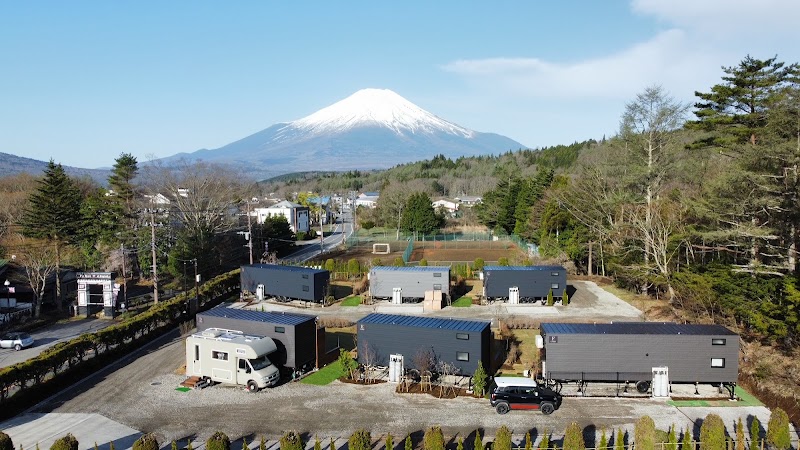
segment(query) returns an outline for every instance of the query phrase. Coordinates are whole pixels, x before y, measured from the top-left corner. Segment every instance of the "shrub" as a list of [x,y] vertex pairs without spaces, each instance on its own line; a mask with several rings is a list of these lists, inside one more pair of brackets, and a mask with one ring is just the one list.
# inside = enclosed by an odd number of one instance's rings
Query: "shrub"
[[159,450],[159,443],[155,435],[151,433],[146,433],[137,439],[134,443],[132,449],[135,450]]
[[507,257],[501,257],[499,258],[498,259],[498,265],[501,266],[509,266],[509,261]]
[[385,450],[392,450],[394,449],[393,436],[389,433],[388,433],[385,440]]
[[563,442],[563,450],[585,450],[585,445],[582,430],[580,426],[577,422],[572,422],[567,426]]
[[473,392],[480,397],[483,397],[486,387],[487,375],[481,361],[479,361],[476,370],[473,375]]
[[375,222],[371,220],[363,220],[365,221],[361,221],[361,227],[365,229],[365,230],[369,230],[375,227]]
[[597,447],[598,450],[607,450],[608,448],[608,437],[607,437],[605,429],[603,428],[601,433],[601,437]]
[[[745,434],[744,427],[741,417],[737,420],[736,429],[736,435],[735,450],[746,450]],[[670,450],[675,450],[673,449],[667,449]]]
[[512,435],[510,430],[504,425],[498,429],[496,433],[495,438],[493,445],[493,450],[512,450]]
[[749,450],[760,450],[760,433],[761,431],[760,426],[760,422],[757,417],[754,416],[751,424],[750,433],[750,441]]
[[562,293],[562,304],[564,305],[568,305],[569,303],[569,298],[566,289],[564,289]]
[[634,438],[634,450],[654,450],[655,446],[655,423],[651,417],[644,415],[635,423]]
[[476,258],[473,262],[473,267],[472,265],[473,270],[478,271],[482,270],[484,267],[485,263],[483,259],[481,258]]
[[304,448],[301,436],[295,431],[286,431],[280,439],[280,450],[303,450]]
[[395,257],[393,261],[392,266],[397,267],[403,267],[406,265],[405,264],[404,260],[400,257]]
[[524,449],[527,450],[532,450],[532,442],[530,434],[530,432],[527,432],[525,438],[525,445]]
[[230,440],[226,434],[220,431],[217,431],[208,438],[206,442],[206,450],[230,450]]
[[325,269],[332,273],[335,272],[336,265],[334,260],[330,258],[326,260],[324,265]]
[[439,426],[432,426],[425,432],[423,442],[423,450],[444,450],[444,438],[442,430]]
[[700,430],[700,450],[726,450],[725,426],[721,417],[715,414],[708,414],[702,424]]
[[481,436],[479,430],[476,430],[476,434],[475,436],[473,449],[478,450],[483,449],[483,445]]
[[[243,437],[242,440],[242,450],[250,450],[249,446],[248,445],[245,437]],[[177,449],[178,448],[174,449],[177,450]],[[317,450],[319,450],[318,448]],[[174,441],[173,442],[174,444]]]
[[456,450],[464,450],[463,442],[463,438],[459,436],[457,443],[457,445]]
[[347,349],[341,348],[340,353],[338,360],[343,370],[349,379],[354,379],[358,367],[358,363],[354,360],[351,354]]
[[681,450],[694,450],[693,448],[693,444],[690,432],[687,428],[687,430],[683,432],[681,443]]
[[780,450],[791,448],[789,424],[789,419],[787,414],[782,408],[777,408],[772,411],[767,427],[767,434],[766,439],[768,444],[773,448]]
[[348,274],[352,276],[357,275],[360,273],[360,264],[358,260],[356,259],[349,259],[347,265],[347,270]]
[[13,442],[10,436],[4,432],[0,431],[0,450],[15,450]]
[[625,445],[624,440],[625,436],[621,428],[617,432],[614,443],[614,450],[625,450]]
[[332,438],[330,439],[329,450],[336,450],[336,447],[334,438]]
[[428,266],[428,262],[426,258],[425,260],[424,258],[419,261],[419,266]]
[[677,437],[675,429],[675,425],[674,424],[670,427],[667,438],[667,443],[664,450],[678,450],[678,444]]
[[404,443],[404,450],[413,450],[413,445],[412,440],[410,435],[408,435]]
[[375,258],[371,260],[371,266],[374,267],[382,266],[382,260],[379,258]]
[[549,291],[547,297],[547,304],[548,306],[552,306],[554,305],[554,301],[552,289],[550,290]]
[[363,429],[359,429],[352,434],[349,438],[348,442],[348,446],[349,450],[371,450],[371,437],[370,432]]
[[542,438],[539,444],[538,448],[541,450],[545,450],[549,448],[550,446],[550,439],[549,434],[547,430],[544,430],[542,434]]
[[68,434],[58,439],[51,445],[50,450],[78,450],[79,446],[79,443],[75,437],[69,432]]

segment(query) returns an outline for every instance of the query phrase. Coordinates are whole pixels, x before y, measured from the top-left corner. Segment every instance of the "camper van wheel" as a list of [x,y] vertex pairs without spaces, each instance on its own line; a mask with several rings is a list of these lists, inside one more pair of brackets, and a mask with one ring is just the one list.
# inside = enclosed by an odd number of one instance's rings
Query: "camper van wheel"
[[249,392],[254,393],[258,391],[260,389],[259,388],[256,382],[251,380],[247,384],[247,389]]
[[553,404],[545,402],[546,403],[542,403],[540,408],[542,413],[545,415],[549,415],[553,413],[555,409]]
[[650,381],[641,380],[636,383],[636,388],[638,392],[643,394],[648,392],[648,391],[650,387]]

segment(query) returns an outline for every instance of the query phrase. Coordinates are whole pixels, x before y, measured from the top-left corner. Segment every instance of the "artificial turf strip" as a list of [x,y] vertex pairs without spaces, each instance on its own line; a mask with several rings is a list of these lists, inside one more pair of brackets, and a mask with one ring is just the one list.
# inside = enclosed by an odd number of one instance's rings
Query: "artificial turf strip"
[[470,307],[472,304],[472,298],[467,296],[463,296],[453,302],[451,306],[456,307]]
[[361,297],[359,296],[353,296],[355,297],[350,297],[343,300],[341,304],[341,306],[357,306],[361,304]]
[[763,406],[763,404],[755,397],[740,386],[735,386],[735,393],[738,399],[737,401],[731,401],[726,399],[714,400],[669,400],[668,404],[672,406],[681,407],[728,407],[751,406]]
[[316,385],[327,385],[344,375],[340,362],[336,361],[305,377],[301,381],[301,383]]
[[187,392],[191,390],[191,388],[187,387],[179,387],[175,389],[178,391],[185,392]]

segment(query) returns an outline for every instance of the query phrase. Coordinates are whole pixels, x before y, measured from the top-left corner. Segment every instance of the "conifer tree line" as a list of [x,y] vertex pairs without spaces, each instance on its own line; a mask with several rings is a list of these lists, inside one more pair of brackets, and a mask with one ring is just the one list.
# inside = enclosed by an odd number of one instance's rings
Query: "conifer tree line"
[[[766,430],[762,431],[758,417],[753,417],[749,435],[745,437],[744,424],[741,418],[737,421],[732,432],[728,433],[721,417],[712,413],[703,419],[698,436],[694,436],[692,429],[680,430],[673,424],[668,431],[659,433],[652,418],[643,415],[635,424],[632,435],[623,429],[611,430],[601,429],[597,442],[586,442],[583,428],[576,422],[568,423],[562,438],[558,440],[547,430],[542,430],[536,450],[658,450],[730,450],[734,447],[738,450],[756,450],[766,448],[773,450],[789,450],[798,443],[791,439],[789,418],[784,411],[778,408],[772,412]],[[425,430],[421,442],[414,442],[410,433],[395,445],[395,437],[390,433],[376,439],[369,430],[359,429],[352,433],[347,440],[347,449],[352,450],[399,450],[400,445],[405,450],[444,450],[452,448],[439,425],[433,425]],[[533,450],[535,444],[530,431],[526,431],[523,442],[514,442],[514,431],[502,424],[495,432],[493,440],[487,441],[479,429],[473,432],[474,436],[465,446],[464,435],[454,439],[456,450],[472,449],[509,450],[519,449]],[[291,430],[285,432],[279,439],[280,450],[303,450],[311,442],[305,442],[301,433]],[[206,439],[205,447],[210,450],[239,450],[238,446],[234,448],[228,435],[217,430]],[[132,450],[158,450],[160,446],[157,436],[146,432],[133,443]],[[58,439],[50,446],[50,450],[77,450],[80,442],[70,433]],[[267,450],[266,439],[262,434],[257,442],[242,436],[241,450]],[[10,436],[0,431],[0,450],[17,450]],[[184,449],[193,450],[192,440],[171,442],[172,450]],[[313,450],[322,450],[323,444],[318,436],[313,436]],[[331,437],[326,450],[338,450],[335,438]],[[108,447],[113,450],[114,446],[113,440]],[[596,435],[593,425],[591,435]]]
[[[13,201],[0,211],[0,254],[7,259],[12,259],[24,269],[26,279],[14,281],[30,284],[34,299],[34,316],[39,316],[48,280],[55,278],[55,306],[60,309],[66,305],[61,280],[66,266],[85,271],[114,271],[121,280],[143,279],[157,281],[156,276],[171,282],[171,288],[193,287],[196,269],[202,279],[209,279],[224,269],[239,264],[247,253],[247,240],[232,231],[240,228],[238,209],[244,210],[244,201],[248,188],[233,172],[221,166],[183,162],[176,167],[148,166],[140,169],[137,158],[123,152],[116,160],[105,187],[90,179],[69,177],[61,165],[51,160],[41,177],[29,183],[25,176],[10,177],[0,181],[0,197]],[[280,253],[290,246],[295,237],[285,218],[277,217],[252,227],[255,257],[259,260],[267,250]],[[24,192],[27,198],[19,201],[17,192]],[[153,270],[154,257],[157,271]]]

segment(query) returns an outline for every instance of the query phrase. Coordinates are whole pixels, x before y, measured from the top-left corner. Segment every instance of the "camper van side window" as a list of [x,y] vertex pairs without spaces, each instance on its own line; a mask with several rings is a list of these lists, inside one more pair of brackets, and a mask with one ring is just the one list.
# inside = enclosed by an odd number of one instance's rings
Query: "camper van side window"
[[726,345],[726,339],[724,338],[712,338],[712,345]]
[[469,353],[467,352],[457,352],[457,360],[460,361],[469,361]]
[[275,332],[278,333],[285,333],[285,327],[279,326],[275,326]]
[[469,334],[467,333],[457,333],[456,337],[460,340],[469,340]]
[[212,351],[212,358],[215,359],[220,360],[224,360],[222,361],[228,360],[228,353],[226,352],[216,351]]
[[723,358],[712,358],[711,361],[711,367],[716,368],[724,368],[725,366],[725,359]]

